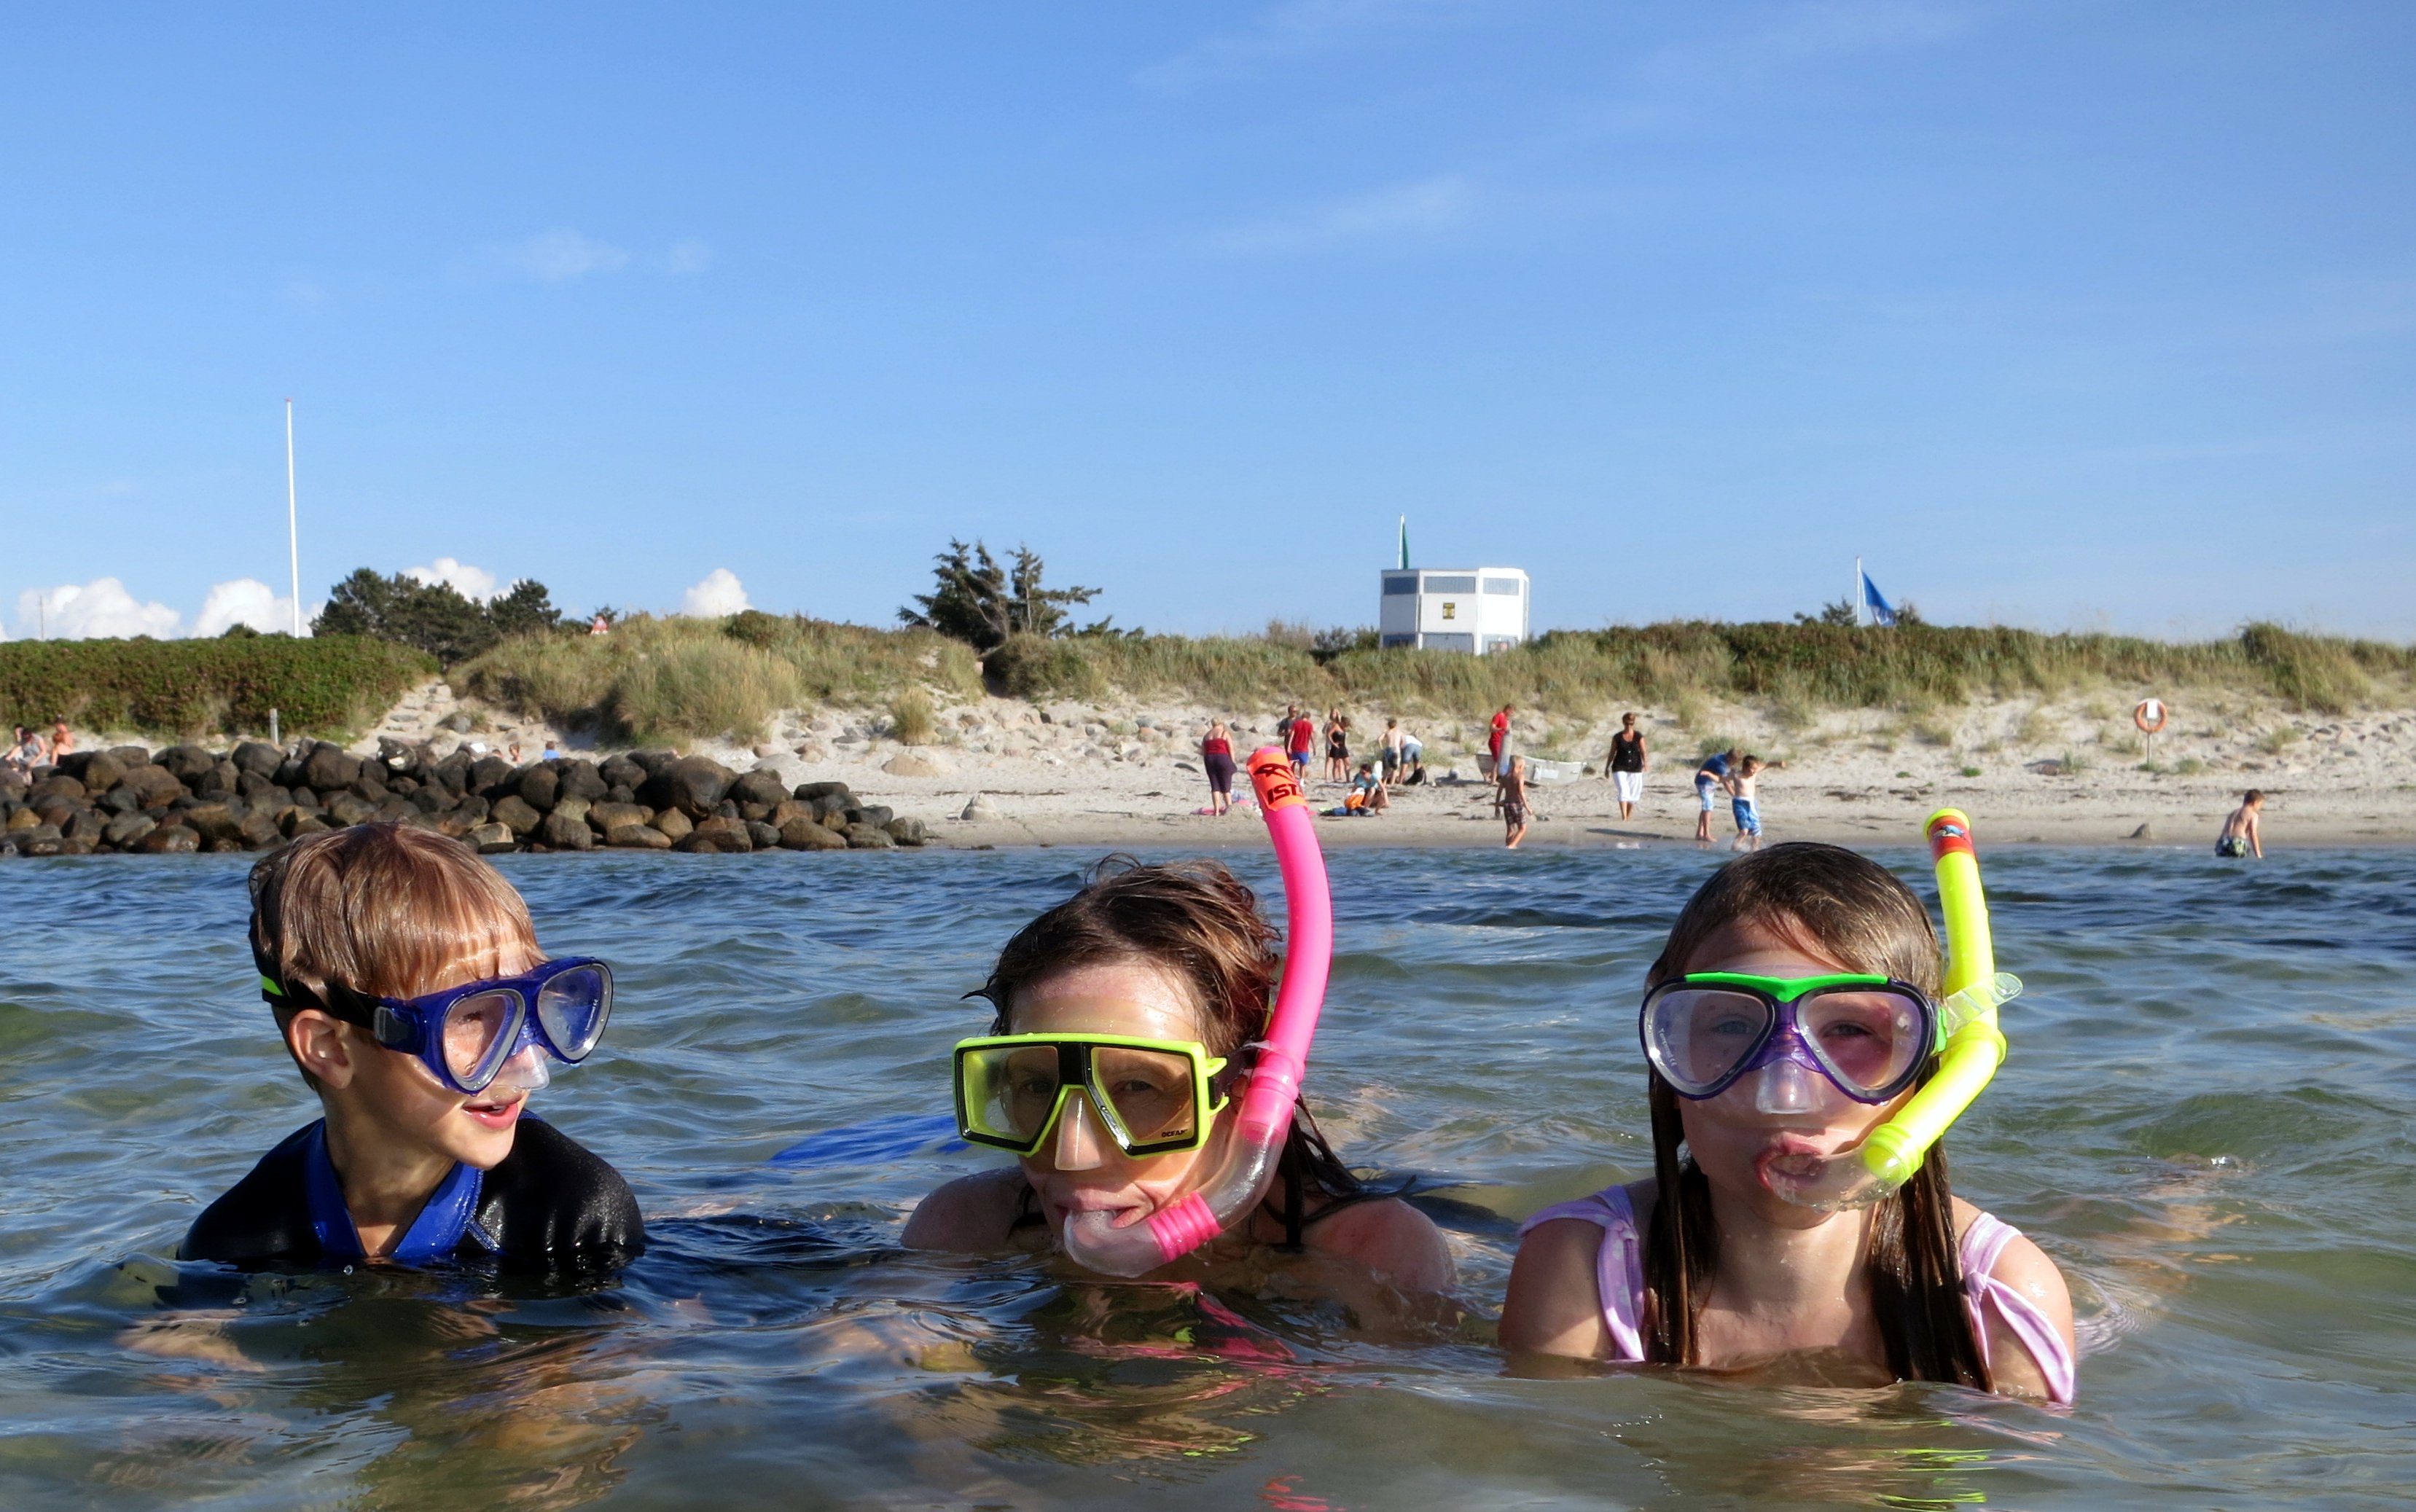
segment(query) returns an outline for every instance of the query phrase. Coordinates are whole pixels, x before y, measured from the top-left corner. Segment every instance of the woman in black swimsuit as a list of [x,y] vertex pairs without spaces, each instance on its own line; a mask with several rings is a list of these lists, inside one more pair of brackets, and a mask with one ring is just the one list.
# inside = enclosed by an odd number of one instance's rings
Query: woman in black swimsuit
[[[1120,1223],[1140,1221],[1192,1194],[1218,1170],[1239,1107],[1248,1057],[1245,1045],[1263,1028],[1278,966],[1275,935],[1248,888],[1214,861],[1148,865],[1112,857],[1076,896],[1040,916],[1011,939],[979,993],[996,1008],[989,1037],[959,1047],[959,1116],[988,1142],[1019,1150],[1017,1166],[960,1178],[938,1188],[918,1206],[903,1235],[908,1247],[959,1251],[1053,1247],[1069,1213],[1106,1210]],[[1295,1253],[1347,1263],[1402,1293],[1443,1292],[1453,1282],[1453,1262],[1433,1222],[1393,1194],[1367,1191],[1327,1143],[1303,1106],[1297,1107],[1273,1187],[1261,1207],[1202,1249],[1151,1275],[1185,1277]],[[969,1062],[995,1055],[997,1070],[986,1081],[964,1070]]]
[[1351,779],[1349,739],[1350,720],[1336,710],[1330,710],[1325,731],[1327,741],[1327,776],[1330,780],[1348,782]]

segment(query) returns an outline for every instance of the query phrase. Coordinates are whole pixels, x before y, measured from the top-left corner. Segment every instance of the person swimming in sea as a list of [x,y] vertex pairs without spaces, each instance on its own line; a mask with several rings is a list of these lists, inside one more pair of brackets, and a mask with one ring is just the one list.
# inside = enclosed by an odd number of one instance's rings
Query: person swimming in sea
[[192,1223],[178,1258],[257,1267],[437,1263],[490,1258],[513,1268],[586,1272],[617,1264],[644,1249],[644,1225],[628,1186],[610,1165],[525,1109],[554,1066],[583,1061],[595,1049],[611,1012],[612,975],[601,960],[544,958],[524,901],[495,869],[458,841],[429,830],[379,823],[308,836],[263,858],[250,872],[250,944],[260,987],[288,1051],[325,1115],[287,1137]]
[[1924,1379],[2070,1402],[2076,1390],[2074,1316],[2062,1274],[2031,1239],[1951,1193],[1941,1147],[1933,1147],[1904,1186],[1869,1205],[1824,1211],[1788,1199],[1781,1188],[1796,1169],[1857,1146],[1933,1076],[1940,957],[1924,903],[1885,868],[1836,846],[1785,842],[1729,862],[1695,891],[1648,974],[1640,1021],[1648,1056],[1655,1175],[1543,1210],[1528,1221],[1508,1287],[1499,1337],[1513,1354],[1735,1369],[1789,1369],[1830,1383]]
[[2265,795],[2259,790],[2247,790],[2242,802],[2226,820],[2215,845],[2215,854],[2225,858],[2262,858],[2260,819]]
[[[1037,917],[1009,940],[978,995],[995,1009],[989,1035],[959,1045],[957,1056],[960,1132],[975,1142],[1014,1152],[1018,1165],[954,1179],[932,1192],[915,1208],[902,1237],[912,1248],[974,1252],[1054,1248],[1068,1214],[1102,1209],[1131,1224],[1179,1203],[1216,1173],[1233,1126],[1248,1068],[1246,1044],[1264,1029],[1277,973],[1275,935],[1250,889],[1215,861],[1152,864],[1110,857],[1076,895]],[[1394,1194],[1367,1189],[1320,1135],[1304,1104],[1296,1107],[1271,1189],[1260,1206],[1197,1253],[1151,1274],[1190,1277],[1242,1263],[1262,1268],[1302,1255],[1346,1265],[1400,1293],[1442,1293],[1454,1283],[1454,1263],[1434,1222]]]

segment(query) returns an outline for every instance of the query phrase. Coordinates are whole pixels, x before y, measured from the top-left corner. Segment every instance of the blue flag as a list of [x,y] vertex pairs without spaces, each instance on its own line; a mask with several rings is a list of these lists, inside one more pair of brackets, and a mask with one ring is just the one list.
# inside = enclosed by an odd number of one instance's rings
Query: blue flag
[[1896,624],[1895,611],[1881,595],[1866,572],[1861,574],[1861,589],[1864,606],[1875,625],[1891,627]]

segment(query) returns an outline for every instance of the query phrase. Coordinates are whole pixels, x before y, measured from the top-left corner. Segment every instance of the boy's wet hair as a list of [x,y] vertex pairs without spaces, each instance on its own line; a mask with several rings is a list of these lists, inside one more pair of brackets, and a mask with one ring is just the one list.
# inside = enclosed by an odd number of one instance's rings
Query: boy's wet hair
[[[260,961],[279,976],[321,995],[332,981],[370,996],[407,998],[461,982],[526,971],[542,958],[533,923],[521,897],[495,869],[460,841],[431,831],[393,824],[370,824],[305,837],[264,857],[250,871],[250,939]],[[294,1010],[279,1010],[280,1029]]]

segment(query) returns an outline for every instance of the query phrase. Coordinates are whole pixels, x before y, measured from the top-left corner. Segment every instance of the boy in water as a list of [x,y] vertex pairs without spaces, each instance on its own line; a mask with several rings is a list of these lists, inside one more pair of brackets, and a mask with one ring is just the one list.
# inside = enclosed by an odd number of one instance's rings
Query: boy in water
[[2227,818],[2215,846],[2216,855],[2227,858],[2262,857],[2260,826],[2259,822],[2264,796],[2259,789],[2245,792],[2242,804]]
[[522,1117],[530,1095],[549,1082],[547,1062],[576,1063],[593,1051],[611,1011],[611,974],[600,960],[544,959],[524,902],[501,875],[456,839],[385,823],[308,836],[265,857],[252,869],[250,943],[262,990],[289,1052],[325,1114],[284,1140],[195,1220],[179,1251],[182,1260],[303,1266],[381,1261],[412,1265],[491,1255],[515,1267],[581,1271],[616,1264],[644,1248],[643,1224],[628,1187],[610,1166],[547,1124]]
[[1523,756],[1512,755],[1507,770],[1501,773],[1501,808],[1506,829],[1505,849],[1517,849],[1527,832],[1529,823],[1527,783]]

